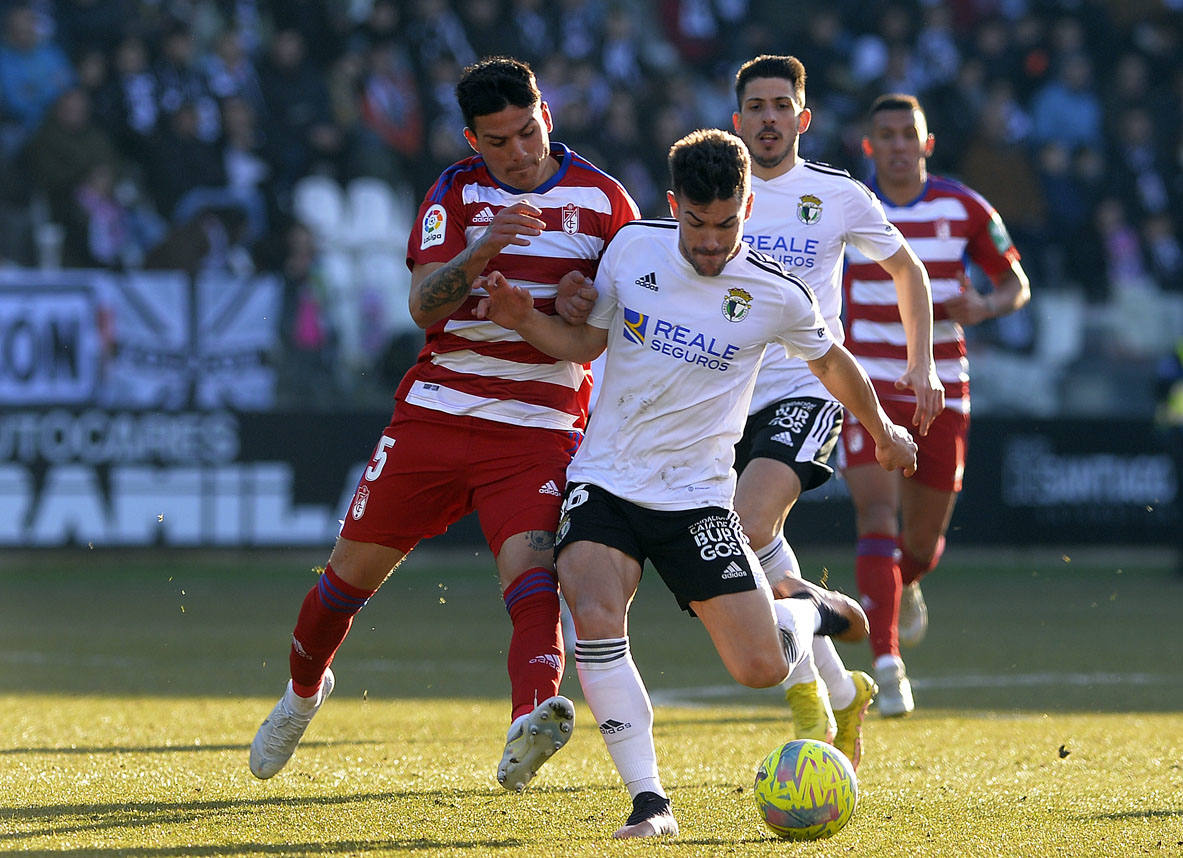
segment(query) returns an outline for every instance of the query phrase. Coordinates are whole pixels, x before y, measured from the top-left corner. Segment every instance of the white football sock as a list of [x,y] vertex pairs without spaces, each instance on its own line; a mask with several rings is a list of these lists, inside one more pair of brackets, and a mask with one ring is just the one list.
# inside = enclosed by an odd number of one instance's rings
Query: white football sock
[[782,536],[755,552],[767,579],[771,587],[787,578],[802,578],[798,561],[795,554],[782,534]]
[[631,796],[647,791],[666,796],[658,775],[655,745],[652,731],[653,713],[650,699],[632,659],[627,637],[613,639],[577,640],[575,646],[575,663],[585,699],[606,744],[609,753]]
[[[789,660],[789,676],[795,684],[817,678],[812,656],[812,643],[814,634],[820,625],[820,616],[815,605],[808,599],[789,598],[773,600],[773,606],[779,628],[792,636],[794,652],[785,654]],[[801,663],[808,663],[809,676],[794,673]]]
[[827,686],[832,706],[836,709],[843,709],[853,703],[857,690],[830,637],[816,636],[813,640],[812,652],[817,671]]

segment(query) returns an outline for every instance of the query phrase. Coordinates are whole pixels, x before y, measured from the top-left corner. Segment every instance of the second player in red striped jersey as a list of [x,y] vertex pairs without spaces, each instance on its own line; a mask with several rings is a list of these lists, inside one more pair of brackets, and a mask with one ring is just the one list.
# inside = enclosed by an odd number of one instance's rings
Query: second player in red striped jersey
[[[969,423],[969,367],[963,327],[1011,313],[1027,303],[1031,291],[1018,254],[996,210],[976,192],[957,181],[927,174],[926,161],[936,143],[919,102],[911,95],[892,94],[879,97],[871,107],[864,151],[874,164],[872,187],[890,218],[928,269],[934,304],[933,349],[947,404],[926,435],[917,438],[919,453],[917,473],[905,482],[879,468],[869,457],[868,438],[856,421],[848,420],[841,437],[846,460],[845,477],[855,505],[857,530],[856,578],[871,625],[870,641],[880,693],[878,705],[884,715],[906,715],[915,705],[898,645],[918,643],[927,626],[927,612],[918,582],[939,563],[964,469]],[[889,414],[909,413],[915,404],[891,384],[905,356],[899,312],[878,267],[852,250],[845,281],[847,346],[867,370]],[[983,295],[971,286],[964,267],[968,259],[992,280],[993,290]]]

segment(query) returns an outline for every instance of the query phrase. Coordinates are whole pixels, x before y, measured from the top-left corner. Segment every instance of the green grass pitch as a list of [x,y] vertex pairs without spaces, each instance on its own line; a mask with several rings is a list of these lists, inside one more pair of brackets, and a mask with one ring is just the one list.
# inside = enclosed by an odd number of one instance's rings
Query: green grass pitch
[[[572,664],[562,689],[578,702],[575,736],[522,795],[502,792],[493,778],[509,716],[504,664],[508,627],[488,553],[417,552],[362,612],[336,660],[337,689],[287,768],[269,782],[256,781],[246,768],[246,747],[286,681],[287,642],[296,611],[322,557],[296,553],[92,552],[5,555],[0,568],[0,855],[185,857],[189,856],[516,855],[1084,856],[1183,855],[1183,580],[1171,573],[1171,556],[1144,552],[959,551],[954,546],[924,588],[932,619],[928,639],[907,655],[919,709],[907,720],[868,716],[857,813],[837,837],[811,845],[780,842],[762,827],[750,795],[754,768],[767,751],[791,737],[787,710],[777,690],[744,690],[728,678],[701,627],[680,613],[655,574],[647,574],[631,614],[633,653],[655,699],[657,751],[683,833],[668,842],[613,842],[609,836],[628,813],[628,801],[582,700]],[[808,575],[828,567],[830,584],[852,592],[851,550],[847,547],[800,552]],[[850,667],[868,667],[866,646],[840,646]]]

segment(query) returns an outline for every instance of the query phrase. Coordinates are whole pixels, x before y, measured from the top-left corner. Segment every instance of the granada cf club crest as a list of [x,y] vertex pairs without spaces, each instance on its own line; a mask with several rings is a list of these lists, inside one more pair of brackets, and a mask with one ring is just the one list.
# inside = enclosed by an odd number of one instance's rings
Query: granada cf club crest
[[727,320],[733,322],[739,322],[746,318],[752,308],[752,294],[738,287],[729,289],[722,303],[722,313]]
[[370,492],[367,486],[361,484],[356,491],[351,508],[351,514],[354,520],[359,520],[363,517],[367,505]]
[[797,216],[800,221],[807,225],[813,225],[820,221],[822,213],[822,201],[816,196],[807,194],[800,197],[797,209]]
[[576,235],[579,231],[579,208],[573,203],[566,203],[562,209],[562,227],[564,232],[569,235]]

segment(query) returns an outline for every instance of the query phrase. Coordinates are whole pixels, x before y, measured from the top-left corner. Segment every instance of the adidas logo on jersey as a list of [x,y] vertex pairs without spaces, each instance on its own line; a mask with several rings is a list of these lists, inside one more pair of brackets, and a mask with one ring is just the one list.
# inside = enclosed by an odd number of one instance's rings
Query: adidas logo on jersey
[[471,222],[474,224],[484,224],[491,223],[494,218],[494,214],[490,207],[486,205],[482,210],[473,217]]
[[562,493],[556,484],[554,480],[549,480],[539,488],[539,494],[543,494],[561,497]]
[[651,272],[636,279],[635,284],[642,287],[656,292],[658,289],[655,272]]
[[721,579],[727,579],[743,577],[747,575],[747,573],[739,564],[732,560],[721,574]]
[[794,440],[792,433],[785,431],[787,432],[781,432],[771,436],[770,440],[779,443],[789,446],[793,446]]

